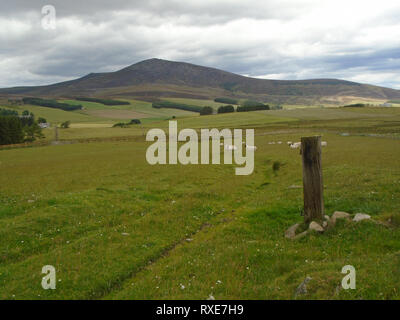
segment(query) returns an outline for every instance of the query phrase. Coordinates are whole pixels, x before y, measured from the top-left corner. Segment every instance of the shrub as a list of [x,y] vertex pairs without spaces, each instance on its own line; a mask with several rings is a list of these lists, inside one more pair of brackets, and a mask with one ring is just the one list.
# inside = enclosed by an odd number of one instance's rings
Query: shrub
[[218,109],[217,113],[230,113],[235,111],[234,107],[231,105],[228,105],[224,106],[220,106]]
[[39,123],[47,123],[47,120],[45,118],[41,117],[39,117],[37,121]]
[[0,116],[18,116],[18,112],[14,110],[12,110],[0,108]]
[[31,125],[26,127],[24,127],[25,139],[23,140],[30,142],[32,142],[36,140],[36,138],[43,138],[44,136],[42,133],[42,131],[37,122],[35,122]]
[[131,124],[141,124],[141,121],[138,119],[133,119],[128,123]]
[[366,104],[358,103],[357,104],[353,104],[342,106],[345,107],[364,107],[368,106]]
[[128,127],[128,124],[120,122],[121,123],[117,123],[112,126],[114,127],[119,127],[124,128]]
[[238,100],[230,98],[226,98],[222,97],[220,98],[215,98],[214,101],[217,102],[227,104],[234,104],[234,105],[238,104]]
[[209,115],[213,114],[214,111],[212,107],[208,106],[203,107],[200,111],[200,115]]
[[70,127],[70,121],[68,120],[62,123],[61,124],[61,128],[62,128],[66,129]]

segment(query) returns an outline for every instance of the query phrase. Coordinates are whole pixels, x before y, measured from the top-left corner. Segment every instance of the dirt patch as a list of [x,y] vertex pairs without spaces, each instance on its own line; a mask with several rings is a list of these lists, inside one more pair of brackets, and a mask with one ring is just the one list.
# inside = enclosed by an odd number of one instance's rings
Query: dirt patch
[[86,113],[94,116],[99,117],[111,119],[135,119],[145,118],[149,117],[149,115],[142,113],[129,110],[87,110]]

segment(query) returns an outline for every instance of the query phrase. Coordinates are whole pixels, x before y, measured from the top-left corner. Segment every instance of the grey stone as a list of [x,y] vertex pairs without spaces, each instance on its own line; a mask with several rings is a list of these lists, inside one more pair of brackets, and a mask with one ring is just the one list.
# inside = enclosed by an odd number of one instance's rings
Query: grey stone
[[312,221],[309,226],[309,230],[313,230],[317,232],[323,232],[324,230],[322,226],[316,222],[314,221]]
[[301,238],[302,238],[307,235],[308,231],[309,230],[307,230],[303,232],[299,234],[298,234],[292,239],[297,240]]
[[361,213],[357,213],[353,219],[353,221],[357,222],[360,221],[364,220],[371,219],[371,216],[367,214]]
[[335,225],[337,219],[348,219],[350,218],[350,214],[346,212],[339,211],[335,211],[332,216],[330,220],[332,225]]
[[307,276],[303,282],[298,286],[295,292],[295,297],[298,297],[296,296],[307,294],[307,285],[312,279],[312,278]]
[[296,232],[297,228],[301,225],[298,223],[294,225],[287,229],[285,233],[285,237],[289,239],[293,239],[296,235]]

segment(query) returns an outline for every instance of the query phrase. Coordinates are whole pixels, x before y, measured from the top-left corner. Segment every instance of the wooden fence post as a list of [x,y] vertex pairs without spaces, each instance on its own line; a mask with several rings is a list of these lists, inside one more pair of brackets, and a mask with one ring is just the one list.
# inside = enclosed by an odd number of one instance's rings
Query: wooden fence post
[[322,221],[324,216],[323,186],[321,155],[321,136],[315,136],[313,137],[301,137],[301,150],[303,170],[303,183],[304,205],[304,219],[305,223],[309,223],[312,221]]
[[56,124],[55,129],[55,141],[58,142],[58,127]]

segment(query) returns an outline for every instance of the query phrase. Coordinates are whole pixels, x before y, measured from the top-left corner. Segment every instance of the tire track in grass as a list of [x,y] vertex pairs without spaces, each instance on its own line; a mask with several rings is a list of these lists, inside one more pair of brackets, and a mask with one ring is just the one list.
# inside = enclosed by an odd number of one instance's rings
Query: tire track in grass
[[[152,261],[152,263],[190,235],[214,217],[205,209],[201,216],[198,211],[199,220],[190,219],[184,209],[176,213],[175,209],[169,212],[161,211],[156,215],[147,214],[143,219],[134,221],[118,228],[105,228],[102,237],[97,231],[89,237],[81,238],[73,243],[56,248],[50,252],[36,255],[17,263],[7,265],[0,267],[0,295],[1,299],[10,299],[14,293],[15,298],[29,299],[37,298],[40,293],[40,298],[55,299],[63,298],[76,299],[91,299],[104,296],[119,284],[140,270]],[[63,280],[60,289],[53,292],[44,292],[40,285],[41,277],[40,273],[42,266],[48,264],[55,265],[58,277]],[[123,236],[122,232],[129,232],[129,236]],[[170,220],[177,223],[171,226]]]
[[[121,279],[123,283],[119,282],[114,284],[108,291],[102,295],[97,296],[96,299],[112,299],[112,294],[122,289],[127,286],[128,279],[131,279],[135,277],[140,273],[150,268],[158,262],[172,254],[175,249],[179,247],[192,242],[196,236],[205,230],[214,227],[223,223],[230,223],[233,219],[232,214],[236,215],[238,213],[234,210],[230,211],[228,209],[227,213],[219,212],[209,221],[202,223],[200,227],[187,236],[179,240],[167,247],[157,256],[153,259],[149,259],[149,261],[140,268],[133,270],[122,279]],[[229,213],[229,218],[227,217]]]

